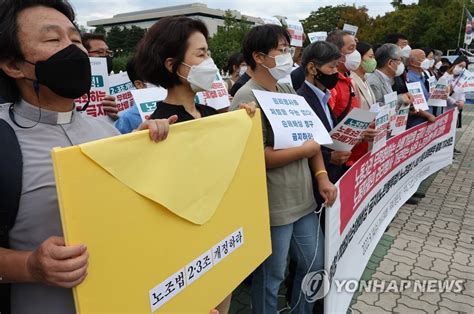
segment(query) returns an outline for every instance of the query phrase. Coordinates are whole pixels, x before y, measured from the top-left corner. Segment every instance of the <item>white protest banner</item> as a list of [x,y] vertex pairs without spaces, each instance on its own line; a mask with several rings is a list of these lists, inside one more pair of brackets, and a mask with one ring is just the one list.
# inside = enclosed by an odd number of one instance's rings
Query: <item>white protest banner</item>
[[388,94],[384,95],[384,101],[385,105],[389,108],[390,117],[389,118],[389,129],[391,130],[394,128],[397,115],[396,108],[398,101],[397,92],[393,92]]
[[406,85],[409,93],[411,93],[414,99],[413,104],[415,108],[416,109],[426,111],[424,110],[429,110],[428,106],[427,101],[424,95],[421,84],[420,82],[413,82],[411,83],[407,83]]
[[372,144],[372,148],[371,153],[373,154],[375,153],[385,146],[390,122],[390,108],[386,105],[381,107],[375,119],[375,128],[377,133]]
[[163,88],[159,87],[148,88],[135,90],[131,91],[133,98],[142,118],[142,121],[149,119],[150,115],[154,112],[156,108],[157,102],[161,101],[166,98],[167,90]]
[[354,146],[360,142],[361,134],[366,130],[377,115],[377,113],[372,112],[358,108],[353,108],[349,113],[330,133],[333,143],[329,145],[323,145],[336,151],[350,151]]
[[395,136],[402,133],[406,130],[406,126],[408,118],[409,110],[409,105],[403,105],[398,109],[394,125],[391,125],[391,136]]
[[346,31],[350,33],[355,37],[357,33],[358,29],[358,27],[353,25],[348,24],[344,24],[343,29],[343,31]]
[[429,93],[431,94],[435,88],[437,83],[436,78],[435,76],[429,76],[428,80],[429,86]]
[[306,141],[312,139],[321,145],[332,143],[331,138],[326,129],[320,120],[303,97],[295,94],[276,93],[257,90],[252,90],[260,106],[263,110],[272,127],[274,135],[274,149],[282,149],[294,147],[298,147]]
[[296,47],[302,47],[303,45],[303,36],[304,32],[302,23],[298,21],[290,20],[285,20],[285,24],[287,25],[288,34],[289,32],[291,39],[290,45]]
[[443,76],[437,82],[435,87],[431,93],[429,98],[428,103],[429,106],[442,107],[446,107],[447,105],[448,89],[448,85],[447,78]]
[[[453,76],[453,83],[452,81],[453,91],[461,93],[466,92],[465,88],[466,88],[468,84],[466,84],[468,80],[469,80],[474,76],[468,70],[464,70],[459,76],[455,78]],[[474,90],[470,90],[473,91],[474,91]]]
[[464,93],[470,92],[474,92],[474,76],[471,72],[466,69],[463,73],[466,78],[462,85],[462,89]]
[[262,19],[263,24],[272,24],[282,26],[282,25],[279,19],[273,16],[269,16],[263,15],[265,16],[260,16],[261,21]]
[[133,85],[128,76],[127,72],[121,72],[117,74],[113,74],[109,76],[109,94],[115,97],[118,111],[120,112],[129,108],[134,105],[133,97],[130,91],[135,89]]
[[229,107],[230,105],[229,95],[227,89],[223,80],[220,74],[217,74],[215,80],[212,84],[211,90],[209,91],[198,92],[196,95],[196,102],[200,104],[205,105],[212,107],[217,110]]
[[321,31],[323,32],[316,32],[308,33],[308,37],[311,44],[312,43],[319,41],[325,41],[327,37],[327,32]]
[[91,84],[90,97],[86,94],[79,98],[74,100],[74,102],[76,105],[76,109],[80,111],[85,104],[89,101],[89,104],[86,109],[85,113],[90,116],[95,117],[107,116],[102,107],[102,102],[108,93],[109,91],[108,75],[107,64],[106,58],[101,58],[91,57],[90,59],[92,79]]
[[[425,178],[452,163],[453,150],[455,141],[457,111],[451,110],[437,117],[434,123],[424,123],[410,129],[399,135],[388,140],[385,147],[374,154],[366,154],[354,164],[336,184],[338,192],[335,204],[326,211],[325,230],[325,281],[329,284],[325,287],[326,295],[324,301],[325,313],[346,313],[356,289],[350,289],[354,286],[364,289],[358,283],[368,261],[381,237],[400,207],[411,197]],[[309,281],[308,286],[318,286]]]

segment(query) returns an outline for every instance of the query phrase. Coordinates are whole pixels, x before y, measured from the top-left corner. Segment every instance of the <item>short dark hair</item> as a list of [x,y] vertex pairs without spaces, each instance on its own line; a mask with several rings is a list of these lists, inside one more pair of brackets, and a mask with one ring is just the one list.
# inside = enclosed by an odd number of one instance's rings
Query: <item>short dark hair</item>
[[432,53],[433,53],[434,56],[434,52],[435,53],[433,49],[429,47],[424,47],[420,49],[423,50],[425,54],[425,55],[427,58],[429,54]]
[[313,62],[315,65],[320,66],[339,59],[342,56],[338,47],[332,43],[324,41],[319,41],[311,44],[305,48],[302,58],[302,62],[301,66],[306,70],[308,63]]
[[230,56],[226,65],[223,70],[226,72],[229,72],[227,73],[232,74],[234,70],[234,66],[240,66],[240,65],[244,60],[243,55],[241,52],[238,52],[234,53]]
[[463,55],[462,55],[458,57],[452,62],[451,67],[453,67],[463,62],[467,63],[466,64],[466,67],[469,66],[470,63],[468,57],[467,57]]
[[100,40],[104,42],[106,42],[106,38],[104,34],[98,33],[83,33],[82,36],[82,43],[88,52],[89,51],[91,47],[90,46],[90,41],[95,40]]
[[338,49],[342,49],[343,46],[344,48],[344,42],[343,38],[348,35],[353,36],[350,32],[342,30],[335,30],[329,34],[326,39],[326,41],[332,43],[338,47]]
[[[67,0],[1,0],[0,5],[0,61],[13,60],[22,60],[24,57],[18,39],[18,26],[17,19],[20,12],[28,8],[36,6],[42,6],[52,8],[58,11],[67,17],[77,29],[75,22],[75,14],[73,9]],[[14,102],[20,100],[20,92],[16,84],[14,79],[10,77],[0,70],[0,94],[7,102]]]
[[242,52],[243,52],[244,59],[248,66],[250,66],[253,71],[256,67],[256,63],[253,57],[253,52],[260,52],[266,54],[272,49],[278,48],[279,40],[284,38],[290,44],[290,37],[287,31],[283,27],[276,25],[270,24],[254,26],[246,35],[243,42]]
[[[200,20],[187,17],[167,17],[160,20],[151,27],[139,44],[136,55],[137,61],[136,66],[137,74],[145,80],[156,85],[167,89],[182,84],[176,72],[179,65],[183,62],[186,51],[188,48],[188,38],[196,32],[202,33],[207,41],[209,34],[206,25]],[[165,60],[172,57],[175,61],[171,73],[165,68]]]
[[129,78],[132,83],[133,83],[137,80],[143,81],[143,79],[137,74],[136,69],[136,57],[134,56],[132,56],[128,61],[126,65],[126,70]]
[[398,33],[390,33],[392,34],[387,34],[385,39],[385,43],[390,43],[397,44],[399,39],[405,40],[409,40],[408,39],[404,34]]

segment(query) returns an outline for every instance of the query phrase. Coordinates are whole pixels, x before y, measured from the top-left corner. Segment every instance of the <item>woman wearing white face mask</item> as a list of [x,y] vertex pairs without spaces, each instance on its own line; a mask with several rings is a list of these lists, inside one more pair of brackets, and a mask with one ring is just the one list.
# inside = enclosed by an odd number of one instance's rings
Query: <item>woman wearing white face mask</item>
[[[208,31],[205,25],[201,20],[184,17],[163,18],[152,26],[139,45],[136,58],[137,62],[136,70],[144,80],[168,90],[167,96],[164,100],[157,103],[157,108],[151,117],[169,117],[174,115],[178,116],[177,123],[217,114],[216,109],[195,103],[196,92],[210,90],[218,71],[217,67],[209,56],[207,43]],[[220,313],[227,313],[229,309],[231,296],[229,295],[217,308]],[[255,112],[255,106],[243,104],[239,107],[245,109],[252,117]]]
[[425,64],[422,64],[422,67],[425,73],[428,77],[434,77],[435,75],[434,71],[435,67],[434,51],[433,49],[428,47],[420,48],[425,52],[426,58]]

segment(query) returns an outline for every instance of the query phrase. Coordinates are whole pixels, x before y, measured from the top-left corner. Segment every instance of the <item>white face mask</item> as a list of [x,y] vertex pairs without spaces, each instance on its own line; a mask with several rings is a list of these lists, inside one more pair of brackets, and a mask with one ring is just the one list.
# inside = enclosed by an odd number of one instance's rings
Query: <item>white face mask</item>
[[442,65],[442,62],[440,61],[438,61],[435,66],[435,67],[438,71]]
[[423,70],[427,70],[431,67],[431,63],[429,59],[425,59],[421,62],[420,66]]
[[395,77],[397,77],[403,74],[405,70],[405,66],[403,62],[400,62],[400,64],[398,64],[395,74]]
[[428,67],[433,68],[435,61],[436,60],[432,59],[430,61],[430,66]]
[[239,76],[242,76],[247,70],[247,66],[241,66],[239,70]]
[[194,92],[198,92],[211,90],[212,84],[216,78],[219,71],[212,58],[208,58],[203,61],[197,65],[190,66],[183,62],[184,65],[190,68],[187,78],[182,77],[178,74],[181,77],[187,80],[190,84],[191,88]]
[[456,65],[453,70],[453,74],[456,76],[460,75],[464,70],[465,69],[461,67],[457,65]]
[[263,67],[267,68],[269,72],[277,81],[285,77],[291,73],[293,65],[293,61],[292,57],[290,53],[286,53],[288,54],[278,55],[274,57],[270,56],[268,57],[274,58],[276,66],[272,68],[269,68],[262,64]]
[[361,57],[360,53],[356,50],[355,50],[351,53],[346,55],[344,64],[347,70],[352,71],[354,71],[358,69],[361,63]]
[[408,58],[412,49],[411,48],[409,45],[406,46],[401,49],[401,56],[405,58]]

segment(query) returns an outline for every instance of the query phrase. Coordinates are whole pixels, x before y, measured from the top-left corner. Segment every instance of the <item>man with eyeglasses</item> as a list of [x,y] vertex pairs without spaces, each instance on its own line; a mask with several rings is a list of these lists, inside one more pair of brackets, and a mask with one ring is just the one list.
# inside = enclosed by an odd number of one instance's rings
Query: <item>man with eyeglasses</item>
[[[106,42],[105,35],[98,33],[86,33],[82,35],[82,43],[88,52],[89,57],[102,57],[107,59],[107,66],[109,74],[112,70],[112,64],[113,52],[109,48]],[[118,111],[114,96],[108,95],[104,99],[101,104],[105,113],[114,121],[118,119]]]

